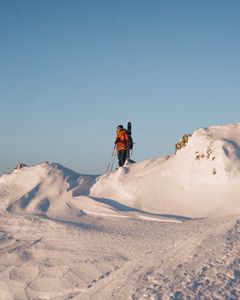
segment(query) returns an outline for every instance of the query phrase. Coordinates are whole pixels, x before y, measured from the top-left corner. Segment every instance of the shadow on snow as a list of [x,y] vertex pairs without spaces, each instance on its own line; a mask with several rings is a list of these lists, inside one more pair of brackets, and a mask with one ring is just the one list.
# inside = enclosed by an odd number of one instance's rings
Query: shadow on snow
[[157,214],[143,211],[139,209],[133,208],[126,205],[120,203],[115,200],[104,198],[100,198],[89,196],[94,201],[106,204],[117,210],[124,212],[135,212],[139,213],[143,215],[154,217],[168,218],[178,220],[185,221],[192,220],[192,218],[184,216],[175,215],[169,214]]

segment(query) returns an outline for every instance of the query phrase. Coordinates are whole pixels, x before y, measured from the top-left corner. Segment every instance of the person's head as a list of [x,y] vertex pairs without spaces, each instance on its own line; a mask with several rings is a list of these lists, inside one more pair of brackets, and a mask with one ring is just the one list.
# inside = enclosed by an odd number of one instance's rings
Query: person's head
[[122,130],[124,129],[123,125],[118,125],[117,128],[117,133],[118,133]]

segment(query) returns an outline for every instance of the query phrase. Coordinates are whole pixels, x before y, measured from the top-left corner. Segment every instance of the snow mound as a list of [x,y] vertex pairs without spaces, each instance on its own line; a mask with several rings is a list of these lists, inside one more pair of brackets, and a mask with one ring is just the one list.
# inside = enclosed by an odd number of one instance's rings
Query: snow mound
[[50,218],[70,222],[74,222],[78,223],[80,219],[91,216],[92,217],[124,218],[151,219],[156,221],[179,222],[186,220],[186,218],[182,217],[148,214],[137,209],[119,203],[111,199],[106,199],[94,197],[89,197],[90,189],[95,183],[98,176],[92,175],[81,175],[56,163],[44,163],[36,166],[29,167],[25,165],[20,168],[16,168],[11,174],[6,174],[0,177],[0,211],[16,214],[28,214],[41,215]]
[[217,183],[223,183],[235,177],[238,177],[240,173],[240,128],[239,124],[232,124],[234,125],[218,126],[214,126],[209,128],[196,130],[190,139],[186,147],[177,152],[176,160],[178,167],[185,171],[185,175],[184,178],[194,175],[192,182],[198,183],[201,182],[210,183],[208,182]]
[[100,176],[88,175],[81,175],[56,163],[45,163],[31,167],[23,166],[14,170],[12,174],[6,174],[0,177],[0,211],[6,211],[10,213],[19,213],[42,214],[52,218],[58,218],[68,220],[85,215],[99,217],[133,217],[158,220],[183,220],[187,218],[236,214],[240,213],[239,187],[240,183],[240,123],[221,126],[215,126],[200,129],[185,138],[175,154],[165,157],[159,157],[133,164],[127,164],[114,172]]
[[239,190],[240,176],[240,124],[232,124],[221,126],[215,126],[195,131],[189,138],[187,144],[173,155],[166,157],[160,157],[138,163],[120,168],[112,174],[109,173],[99,178],[97,182],[91,189],[91,196],[113,199],[127,205],[149,212],[190,216],[199,217],[210,215],[214,215],[235,214],[240,212]]
[[48,215],[53,215],[62,210],[66,209],[68,206],[68,201],[71,201],[73,197],[89,194],[89,190],[95,181],[96,176],[88,175],[81,175],[56,163],[45,163],[34,166],[16,169],[10,174],[5,174],[0,177],[0,186],[1,210],[7,210],[8,212],[21,213],[48,213]]

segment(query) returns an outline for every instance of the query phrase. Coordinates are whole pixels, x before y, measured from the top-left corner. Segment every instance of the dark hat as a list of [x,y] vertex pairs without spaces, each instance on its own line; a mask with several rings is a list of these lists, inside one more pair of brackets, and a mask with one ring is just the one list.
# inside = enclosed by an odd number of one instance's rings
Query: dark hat
[[122,129],[123,129],[123,125],[118,125],[117,128]]

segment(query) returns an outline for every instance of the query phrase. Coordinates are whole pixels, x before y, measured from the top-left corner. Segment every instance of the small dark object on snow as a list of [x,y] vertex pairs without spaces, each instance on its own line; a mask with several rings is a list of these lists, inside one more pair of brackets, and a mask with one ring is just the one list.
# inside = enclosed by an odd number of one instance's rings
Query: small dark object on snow
[[21,168],[28,166],[22,163],[18,163],[16,167],[15,168],[16,170],[23,169]]

